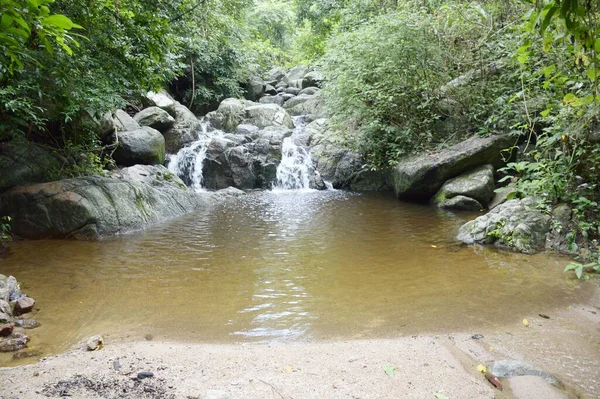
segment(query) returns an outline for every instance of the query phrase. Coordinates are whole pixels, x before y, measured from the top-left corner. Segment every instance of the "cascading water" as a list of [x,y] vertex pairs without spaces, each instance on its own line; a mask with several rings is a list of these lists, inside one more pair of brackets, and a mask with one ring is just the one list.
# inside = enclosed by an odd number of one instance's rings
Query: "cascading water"
[[198,140],[183,148],[176,154],[172,156],[168,166],[169,171],[175,174],[183,180],[186,185],[190,186],[197,191],[201,191],[203,183],[203,164],[206,157],[207,146],[213,135],[207,135],[207,122],[202,122],[201,126],[202,128]]
[[277,169],[276,175],[277,179],[276,188],[286,190],[310,189],[310,174],[315,172],[309,152],[305,149],[295,144],[293,140],[293,136],[284,139],[282,145],[282,159]]

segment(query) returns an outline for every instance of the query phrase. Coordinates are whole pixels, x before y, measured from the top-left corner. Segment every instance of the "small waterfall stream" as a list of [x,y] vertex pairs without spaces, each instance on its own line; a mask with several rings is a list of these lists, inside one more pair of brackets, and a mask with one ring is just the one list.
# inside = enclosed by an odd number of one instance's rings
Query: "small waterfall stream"
[[[308,149],[296,143],[303,136],[306,123],[303,116],[293,118],[296,126],[291,136],[285,138],[282,143],[282,158],[276,172],[276,180],[273,185],[273,190],[310,190],[321,184],[321,188],[333,189],[331,184],[322,180],[315,168]],[[209,144],[214,137],[223,136],[224,132],[217,130],[208,132],[208,122],[202,121],[202,129],[198,135],[198,140],[179,150],[177,154],[172,155],[168,167],[169,171],[181,178],[185,184],[198,191],[204,191],[203,169]]]

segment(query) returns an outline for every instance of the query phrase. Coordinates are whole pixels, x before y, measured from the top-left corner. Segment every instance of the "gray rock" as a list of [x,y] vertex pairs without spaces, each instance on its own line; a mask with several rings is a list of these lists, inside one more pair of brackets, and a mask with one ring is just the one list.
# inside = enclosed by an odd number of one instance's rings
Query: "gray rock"
[[235,133],[237,134],[250,136],[257,133],[260,129],[256,126],[247,124],[242,124],[238,125],[236,130]]
[[313,71],[308,73],[303,77],[303,88],[312,87],[321,87],[321,85],[324,79],[324,77],[322,73],[317,71]]
[[216,191],[214,195],[223,198],[237,197],[241,196],[246,195],[246,192],[237,188],[233,187],[230,187]]
[[147,126],[152,128],[160,132],[163,132],[169,129],[175,124],[175,120],[169,113],[158,107],[150,107],[141,111],[134,116],[134,120],[142,126]]
[[265,92],[265,84],[263,80],[258,77],[251,77],[245,86],[246,91],[245,98],[251,101],[257,101]]
[[489,210],[493,209],[499,205],[504,203],[515,196],[517,192],[515,188],[509,187],[501,187],[503,188],[496,189],[494,197],[488,206]]
[[33,298],[27,297],[20,297],[16,302],[14,309],[14,313],[17,315],[28,313],[32,311],[35,305],[35,301]]
[[15,324],[10,323],[4,324],[0,323],[0,337],[5,337],[9,336],[13,333],[14,325]]
[[279,93],[288,87],[288,84],[284,82],[279,82],[275,87],[278,91]]
[[296,95],[309,95],[311,96],[316,94],[320,92],[320,89],[316,87],[308,87],[303,89]]
[[267,73],[267,79],[270,81],[280,81],[285,77],[286,73],[282,68],[278,67],[274,67],[269,71]]
[[12,322],[12,317],[8,314],[0,311],[0,323],[8,323]]
[[176,114],[175,109],[176,102],[166,91],[162,90],[157,93],[155,92],[148,92],[145,97],[149,105],[158,107],[166,111],[173,116],[177,115]]
[[16,319],[14,322],[16,326],[21,328],[28,329],[32,329],[36,328],[40,326],[40,323],[33,319],[25,319],[19,318],[21,319]]
[[316,93],[314,96],[306,95],[299,95],[285,102],[284,107],[290,114],[295,116],[302,115],[312,115],[316,118],[325,117],[325,106],[324,101],[320,95],[320,93]]
[[165,139],[165,151],[171,154],[177,153],[180,149],[197,140],[201,129],[201,123],[191,111],[186,107],[177,102],[173,106],[173,111],[175,120],[175,124],[169,129],[163,132],[163,135]]
[[234,132],[239,124],[241,124],[245,115],[245,110],[247,107],[257,105],[257,104],[249,101],[232,98],[228,98],[221,102],[217,110],[206,115],[206,118],[213,127],[228,132]]
[[[294,85],[300,80],[309,72],[309,68],[303,65],[297,65],[291,69],[287,72],[283,79],[283,81],[289,85]],[[296,86],[300,88],[302,87],[300,86]]]
[[486,137],[473,137],[449,148],[436,153],[422,154],[408,157],[400,161],[392,173],[394,188],[397,197],[404,198],[429,199],[439,190],[446,181],[478,166],[490,164],[497,168],[501,167],[505,163],[501,151],[512,146],[514,139],[506,134]]
[[437,206],[442,209],[453,210],[474,211],[478,211],[484,208],[478,201],[472,198],[461,195],[457,195],[448,199],[444,199],[443,201],[437,203]]
[[547,382],[558,387],[562,387],[563,385],[557,377],[552,374],[526,363],[514,360],[497,360],[491,365],[490,371],[493,375],[499,378],[507,378],[521,376],[535,376],[543,378]]
[[244,122],[259,127],[260,129],[271,126],[278,127],[293,128],[294,124],[288,113],[281,107],[275,104],[259,104],[261,105],[256,105],[245,108],[245,115]]
[[138,164],[156,165],[164,163],[165,157],[165,139],[161,133],[149,127],[146,126],[142,129],[132,131],[119,133],[119,144],[113,156],[118,165],[131,166]]
[[269,84],[268,83],[265,87],[265,91],[264,93],[268,95],[274,96],[278,94],[278,93],[277,89],[273,86]]
[[295,97],[295,95],[286,93],[280,95],[281,97],[284,101],[285,102]]
[[[445,183],[433,198],[433,203],[442,208],[446,208],[451,204],[464,204],[471,203],[470,210],[474,208],[476,202],[478,206],[477,210],[481,209],[489,204],[494,195],[494,169],[492,165],[485,165],[476,169],[449,180]],[[457,196],[469,197],[475,201],[475,202],[462,199],[461,201],[448,201]]]
[[42,147],[29,142],[24,137],[17,137],[8,142],[0,142],[0,187],[1,192],[18,185],[47,182],[57,178],[61,170],[66,165],[66,160],[62,159],[57,155]]
[[498,206],[486,214],[463,225],[459,230],[457,239],[467,244],[492,244],[502,248],[506,248],[525,253],[534,253],[544,248],[546,244],[546,238],[550,228],[550,217],[545,215],[535,208],[535,201],[531,198],[522,200],[517,199],[508,201]]
[[142,128],[129,114],[124,111],[119,109],[115,112],[114,117],[115,123],[119,132],[130,131],[134,131]]
[[274,95],[276,96],[269,95],[268,96],[262,97],[259,101],[259,103],[264,104],[275,104],[279,106],[283,106],[284,102],[284,100],[282,96]]
[[12,316],[12,311],[10,305],[8,301],[3,299],[0,299],[0,313],[6,314],[8,316]]
[[299,88],[293,87],[289,87],[284,90],[284,93],[288,94],[292,94],[292,95],[296,96],[300,93],[301,89]]
[[13,332],[11,336],[7,338],[0,339],[0,352],[14,352],[22,349],[26,347],[29,340],[29,338],[25,335],[23,333]]
[[133,179],[129,180],[94,176],[19,187],[8,191],[0,196],[0,214],[8,215],[13,218],[12,231],[19,236],[33,239],[54,238],[98,239],[104,236],[140,229],[154,223],[179,216],[197,209],[206,203],[205,199],[186,187],[180,179],[172,174],[163,166],[146,167],[156,172],[150,177],[151,183]]

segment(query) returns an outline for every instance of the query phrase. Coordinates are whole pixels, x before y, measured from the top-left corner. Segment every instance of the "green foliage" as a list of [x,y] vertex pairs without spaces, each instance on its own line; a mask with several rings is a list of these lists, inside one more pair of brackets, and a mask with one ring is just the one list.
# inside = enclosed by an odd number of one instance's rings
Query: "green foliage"
[[[379,16],[358,25],[356,29],[337,34],[329,41],[323,65],[327,81],[323,91],[334,124],[338,130],[347,132],[347,142],[354,142],[372,167],[379,167],[394,163],[401,157],[409,153],[456,141],[473,132],[474,126],[480,127],[488,116],[496,95],[491,95],[490,63],[482,54],[481,46],[485,44],[495,27],[492,8],[487,14],[480,6],[475,7],[445,6],[432,10],[409,1],[392,13]],[[465,83],[445,85],[463,74]],[[446,118],[454,123],[442,123]]]
[[600,258],[597,258],[595,261],[584,264],[576,262],[571,262],[565,267],[564,272],[574,271],[577,278],[586,280],[590,278],[590,274],[583,274],[586,273],[600,273]]
[[10,227],[11,218],[8,216],[2,216],[4,217],[0,217],[0,247],[2,246],[4,242],[11,241],[12,239],[10,232],[11,234],[11,225]]

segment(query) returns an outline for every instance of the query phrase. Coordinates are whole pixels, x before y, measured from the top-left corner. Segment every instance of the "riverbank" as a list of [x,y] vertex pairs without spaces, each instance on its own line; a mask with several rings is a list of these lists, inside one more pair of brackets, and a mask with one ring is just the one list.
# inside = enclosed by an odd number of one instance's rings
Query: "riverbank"
[[[600,297],[597,290],[590,302],[584,305],[574,305],[547,315],[526,315],[530,326],[523,326],[521,315],[515,315],[514,323],[493,331],[475,331],[467,333],[410,336],[393,339],[371,340],[351,340],[287,344],[190,344],[159,342],[106,343],[106,347],[94,353],[77,350],[46,358],[32,365],[0,369],[0,398],[35,398],[68,396],[74,398],[109,398],[118,397],[155,398],[415,398],[467,398],[592,398],[600,395],[600,336],[598,328],[600,321]],[[490,367],[495,361],[508,359],[527,363],[544,372],[557,377],[564,390],[555,387],[535,375],[501,379],[505,389],[501,392],[493,387],[476,368],[480,363]],[[138,373],[151,372],[153,377],[137,379]],[[480,332],[484,337],[477,340],[471,336]]]

